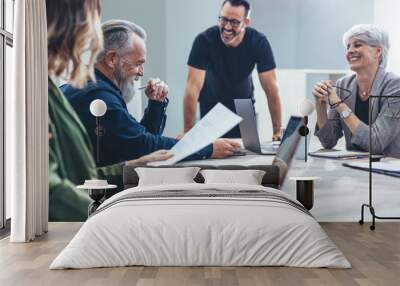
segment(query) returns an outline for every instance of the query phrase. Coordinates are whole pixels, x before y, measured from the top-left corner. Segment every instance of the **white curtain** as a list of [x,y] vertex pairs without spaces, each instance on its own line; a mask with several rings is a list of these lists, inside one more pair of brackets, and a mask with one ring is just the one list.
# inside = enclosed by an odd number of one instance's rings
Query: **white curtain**
[[6,101],[6,187],[11,190],[11,233],[10,242],[28,242],[48,231],[48,105],[47,34],[45,0],[17,0],[15,4],[15,27],[13,55],[15,60],[13,76],[13,87],[14,93]]

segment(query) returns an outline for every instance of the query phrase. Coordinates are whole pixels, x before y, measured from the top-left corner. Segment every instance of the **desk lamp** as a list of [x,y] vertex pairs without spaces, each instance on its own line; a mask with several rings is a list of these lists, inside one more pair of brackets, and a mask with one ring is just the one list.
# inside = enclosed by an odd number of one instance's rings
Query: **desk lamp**
[[96,124],[95,133],[97,138],[96,143],[97,152],[96,153],[96,163],[99,164],[100,162],[100,137],[104,136],[105,134],[105,129],[100,123],[100,118],[105,114],[107,110],[107,106],[105,102],[102,100],[98,99],[91,101],[90,107],[90,111],[92,115],[96,117]]

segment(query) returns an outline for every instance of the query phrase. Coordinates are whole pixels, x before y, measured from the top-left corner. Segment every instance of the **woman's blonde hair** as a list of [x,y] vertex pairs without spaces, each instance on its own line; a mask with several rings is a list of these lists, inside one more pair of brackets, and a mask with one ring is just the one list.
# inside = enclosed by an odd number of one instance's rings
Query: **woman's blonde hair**
[[[101,11],[100,0],[46,0],[47,25],[48,37],[48,69],[50,75],[59,76],[63,74],[68,74],[68,79],[75,87],[83,87],[87,80],[90,78],[94,79],[94,67],[96,56],[102,50],[103,39],[100,24],[100,13]],[[86,66],[82,62],[82,57],[87,47],[91,53],[89,62]]]

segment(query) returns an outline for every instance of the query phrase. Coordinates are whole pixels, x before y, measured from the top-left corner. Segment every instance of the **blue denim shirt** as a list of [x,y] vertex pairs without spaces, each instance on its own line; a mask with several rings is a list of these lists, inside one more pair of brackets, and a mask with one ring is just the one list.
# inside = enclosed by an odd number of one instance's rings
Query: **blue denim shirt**
[[[105,128],[105,133],[100,139],[100,149],[99,154],[100,159],[99,166],[109,165],[138,158],[142,156],[161,149],[170,149],[176,144],[177,140],[173,138],[166,137],[161,135],[164,129],[166,120],[166,108],[169,101],[161,102],[150,100],[140,123],[129,113],[126,104],[122,98],[120,89],[109,79],[99,71],[95,70],[96,82],[88,81],[87,85],[82,89],[77,89],[68,84],[60,87],[63,92],[75,110],[87,130],[95,150],[97,146],[95,130],[96,126],[96,119],[90,112],[89,107],[91,102],[96,99],[101,99],[107,104],[107,112],[101,119],[100,124]],[[185,159],[188,160],[195,160],[209,158],[212,153],[212,144]],[[94,154],[97,156],[97,150]]]

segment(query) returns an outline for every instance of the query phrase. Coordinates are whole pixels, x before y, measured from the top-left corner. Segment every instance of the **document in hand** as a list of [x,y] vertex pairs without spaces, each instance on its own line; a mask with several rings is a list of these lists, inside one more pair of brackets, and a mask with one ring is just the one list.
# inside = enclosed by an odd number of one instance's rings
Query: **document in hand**
[[323,158],[336,159],[350,159],[367,158],[369,154],[368,152],[362,152],[342,150],[328,149],[322,149],[314,152],[310,152],[309,155],[313,157]]
[[[391,159],[393,160],[389,160],[381,162],[372,162],[372,172],[398,177],[400,177],[400,160],[396,159]],[[369,171],[369,162],[350,162],[348,163],[344,163],[343,166],[349,167],[357,169]]]
[[170,151],[175,155],[166,161],[155,162],[148,164],[154,166],[171,165],[176,163],[198,151],[210,144],[241,122],[242,118],[231,111],[222,104],[219,103],[211,110],[180,140],[177,143]]

